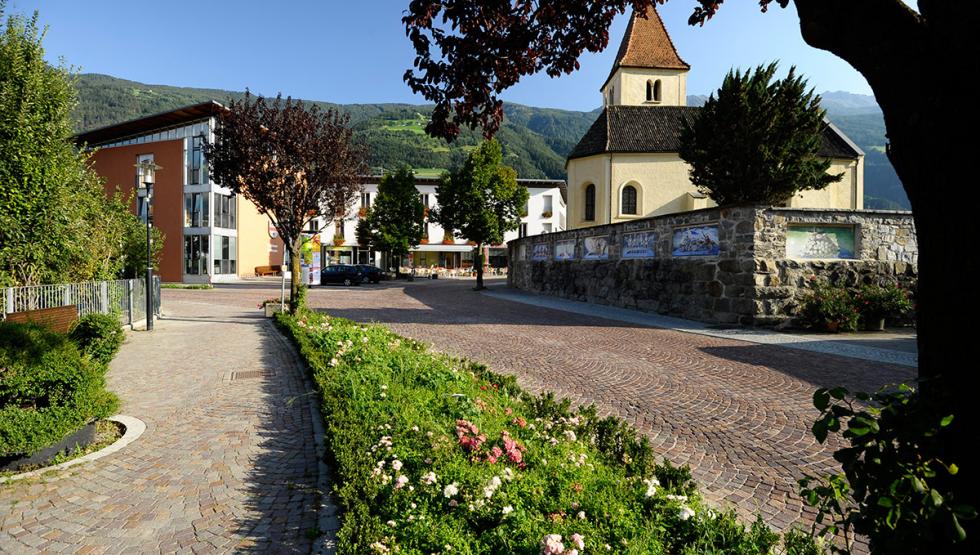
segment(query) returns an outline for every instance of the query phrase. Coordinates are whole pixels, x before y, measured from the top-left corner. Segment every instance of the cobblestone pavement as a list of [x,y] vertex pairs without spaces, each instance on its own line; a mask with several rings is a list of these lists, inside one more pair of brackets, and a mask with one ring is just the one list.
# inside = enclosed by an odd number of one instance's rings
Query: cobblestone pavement
[[[783,530],[795,522],[812,522],[812,514],[796,494],[796,480],[804,474],[826,473],[837,467],[830,455],[835,445],[819,445],[808,430],[817,413],[812,407],[812,393],[817,387],[843,385],[854,390],[873,390],[884,384],[913,379],[912,368],[832,355],[635,325],[506,301],[470,291],[473,282],[445,280],[349,287],[316,287],[309,296],[311,305],[338,316],[387,324],[399,333],[427,342],[437,349],[485,362],[496,371],[515,375],[522,386],[534,391],[553,391],[581,404],[595,403],[601,413],[622,416],[649,437],[656,452],[675,463],[689,465],[707,498],[721,506],[734,506],[745,519],[759,512],[770,525]],[[252,303],[264,297],[259,291],[246,289],[211,291],[213,302]]]
[[148,429],[136,442],[108,457],[37,479],[0,485],[0,553],[207,553],[212,552],[309,553],[311,541],[307,532],[316,526],[316,486],[318,475],[312,421],[299,362],[289,344],[256,310],[246,311],[213,303],[182,302],[168,291],[163,300],[168,319],[158,322],[156,331],[132,333],[111,366],[108,385],[123,399],[122,413],[145,420]]

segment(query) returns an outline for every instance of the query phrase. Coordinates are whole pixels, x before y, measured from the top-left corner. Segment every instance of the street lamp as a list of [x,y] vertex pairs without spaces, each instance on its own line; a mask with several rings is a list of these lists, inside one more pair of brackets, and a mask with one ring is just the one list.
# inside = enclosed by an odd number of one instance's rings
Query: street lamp
[[155,181],[155,172],[163,168],[148,160],[143,160],[134,165],[138,171],[137,187],[144,197],[146,232],[146,246],[147,260],[145,289],[146,305],[146,329],[149,331],[153,330],[153,289],[152,284],[153,272],[151,242],[151,234],[152,220],[151,215],[153,188]]

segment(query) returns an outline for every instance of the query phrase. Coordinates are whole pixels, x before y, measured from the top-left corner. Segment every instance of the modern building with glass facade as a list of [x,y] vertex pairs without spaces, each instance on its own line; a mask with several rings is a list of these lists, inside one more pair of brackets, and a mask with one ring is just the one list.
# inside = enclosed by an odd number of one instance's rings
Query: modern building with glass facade
[[228,281],[254,274],[257,267],[282,265],[284,246],[270,231],[267,218],[261,215],[252,203],[211,181],[202,149],[203,142],[211,140],[216,116],[225,108],[217,102],[207,102],[83,133],[76,138],[79,144],[96,150],[92,158],[95,171],[104,177],[107,194],[134,195],[134,212],[145,219],[147,206],[136,186],[140,178],[135,164],[150,160],[162,168],[157,171],[152,204],[154,225],[162,231],[165,237],[159,272],[164,282],[206,283]]

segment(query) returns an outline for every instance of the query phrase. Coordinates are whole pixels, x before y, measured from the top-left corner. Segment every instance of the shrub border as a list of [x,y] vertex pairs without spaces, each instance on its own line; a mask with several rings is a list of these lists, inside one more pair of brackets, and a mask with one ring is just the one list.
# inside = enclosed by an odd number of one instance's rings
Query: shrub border
[[125,429],[124,435],[110,445],[99,450],[66,462],[6,477],[0,477],[0,484],[9,483],[19,480],[37,477],[45,473],[63,470],[78,465],[103,458],[121,450],[139,438],[146,431],[146,424],[140,419],[125,415],[115,415],[106,419],[122,425]]

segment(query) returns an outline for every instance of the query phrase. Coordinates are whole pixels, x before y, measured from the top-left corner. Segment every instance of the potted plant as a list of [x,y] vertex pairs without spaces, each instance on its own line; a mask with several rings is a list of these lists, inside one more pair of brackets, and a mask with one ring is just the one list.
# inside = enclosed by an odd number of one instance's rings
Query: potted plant
[[854,299],[860,312],[863,329],[871,331],[881,331],[885,329],[886,319],[904,316],[912,310],[912,303],[909,292],[893,284],[885,286],[874,284],[867,284],[862,286]]
[[345,237],[341,236],[334,236],[333,240],[333,244],[336,246],[340,246],[344,245],[345,241]]
[[427,238],[423,238],[420,240],[420,244],[425,245],[429,244],[429,239]]
[[545,211],[540,215],[544,218],[551,218],[553,214],[552,211]]
[[282,307],[281,300],[277,298],[271,298],[265,300],[258,304],[258,308],[263,309],[266,317],[272,317],[277,313],[282,311]]
[[360,207],[358,211],[358,217],[362,218],[366,217],[368,213],[368,209],[365,207]]
[[447,235],[443,238],[442,243],[442,244],[447,245],[454,245],[455,241],[452,236]]
[[811,327],[834,333],[857,330],[860,316],[854,297],[848,289],[811,278],[811,287],[805,294],[800,312],[800,316],[804,323]]

